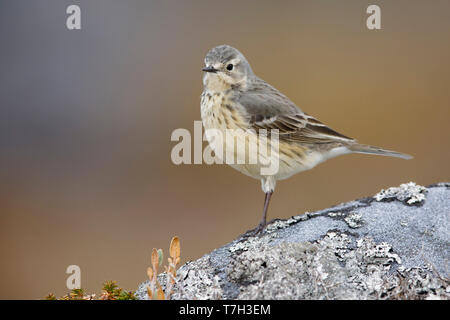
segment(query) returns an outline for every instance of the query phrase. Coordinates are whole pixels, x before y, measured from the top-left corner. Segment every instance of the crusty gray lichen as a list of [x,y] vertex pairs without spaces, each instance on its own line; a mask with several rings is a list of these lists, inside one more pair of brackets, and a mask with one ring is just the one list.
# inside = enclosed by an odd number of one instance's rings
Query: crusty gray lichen
[[377,244],[370,238],[364,238],[359,241],[357,247],[353,247],[351,238],[343,233],[328,232],[324,238],[314,243],[288,243],[284,242],[269,248],[265,247],[257,251],[246,251],[235,257],[227,270],[229,278],[234,282],[249,284],[242,287],[238,299],[370,299],[378,298],[382,293],[384,280],[392,264],[400,262],[400,258],[393,252],[391,247],[385,243]]
[[345,217],[344,220],[348,225],[351,228],[358,228],[362,226],[363,222],[362,215],[357,213],[351,213]]
[[398,187],[391,187],[386,190],[382,190],[373,197],[378,201],[398,199],[400,201],[405,202],[409,205],[411,205],[423,202],[425,199],[426,188],[417,184],[413,182],[402,184]]
[[[222,294],[223,292],[220,285],[220,278],[215,273],[207,257],[203,257],[196,261],[188,263],[178,270],[178,279],[180,279],[177,284],[172,298],[177,300],[180,299],[196,299],[200,300],[211,299],[217,300],[222,298]],[[190,265],[194,263],[194,267]]]
[[[247,234],[193,262],[188,262],[179,269],[172,299],[450,299],[450,288],[448,264],[450,257],[450,232],[449,228],[450,196],[449,184],[433,185],[424,190],[415,184],[384,192],[381,200],[366,198],[313,213],[271,222],[263,234],[257,237]],[[421,200],[421,206],[411,206],[407,200],[417,201],[427,191],[427,198]],[[143,282],[137,292],[139,298],[146,298],[145,286]],[[386,197],[391,200],[394,194],[399,201],[381,201]]]
[[[435,275],[428,268],[416,268],[408,269],[401,267],[401,260],[388,243],[377,243],[369,237],[359,239],[355,246],[351,237],[344,233],[330,232],[316,242],[291,243],[283,242],[268,247],[266,240],[258,244],[253,237],[243,242],[239,250],[234,250],[229,263],[225,268],[226,281],[236,284],[240,288],[237,296],[229,297],[223,289],[224,282],[212,268],[207,256],[187,264],[180,269],[173,299],[278,299],[395,299],[399,298],[424,299],[450,299],[449,283]],[[394,265],[399,271],[395,273],[390,272]]]

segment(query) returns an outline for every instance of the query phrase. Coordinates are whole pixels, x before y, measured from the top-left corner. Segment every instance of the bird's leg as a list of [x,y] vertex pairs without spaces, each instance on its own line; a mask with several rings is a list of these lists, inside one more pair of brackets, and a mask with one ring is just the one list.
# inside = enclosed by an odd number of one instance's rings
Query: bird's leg
[[269,203],[272,195],[273,191],[268,191],[270,192],[265,193],[265,199],[264,204],[263,215],[261,221],[255,230],[255,234],[257,234],[261,233],[266,225],[266,219],[268,208]]

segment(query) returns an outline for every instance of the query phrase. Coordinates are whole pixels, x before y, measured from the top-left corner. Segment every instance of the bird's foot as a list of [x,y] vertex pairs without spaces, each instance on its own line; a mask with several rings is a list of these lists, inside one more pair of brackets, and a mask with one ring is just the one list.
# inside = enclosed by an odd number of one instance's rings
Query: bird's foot
[[262,235],[266,225],[266,221],[262,222],[255,228],[249,231],[248,230],[248,235],[251,236],[260,236]]

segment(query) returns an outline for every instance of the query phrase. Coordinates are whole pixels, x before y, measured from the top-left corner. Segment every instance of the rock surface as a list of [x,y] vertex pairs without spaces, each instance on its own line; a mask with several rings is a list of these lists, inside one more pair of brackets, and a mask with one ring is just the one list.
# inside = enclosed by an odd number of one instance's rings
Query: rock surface
[[[424,187],[409,183],[396,188],[383,190],[373,197],[364,198],[313,213],[307,213],[284,220],[273,220],[260,237],[245,234],[228,244],[194,261],[186,263],[178,271],[177,282],[171,295],[171,299],[450,299],[449,267],[450,249],[450,183],[442,183]],[[142,283],[136,292],[139,299],[147,299],[146,281]]]

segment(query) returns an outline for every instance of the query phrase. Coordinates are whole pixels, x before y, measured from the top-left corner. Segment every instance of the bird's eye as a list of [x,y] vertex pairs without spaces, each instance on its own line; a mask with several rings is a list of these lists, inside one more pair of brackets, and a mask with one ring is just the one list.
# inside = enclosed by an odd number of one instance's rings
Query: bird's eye
[[233,64],[228,64],[226,68],[226,69],[230,71],[233,70]]

